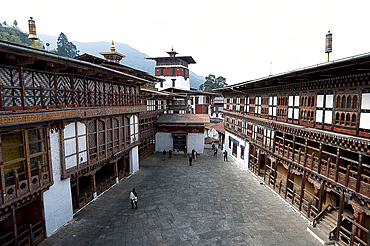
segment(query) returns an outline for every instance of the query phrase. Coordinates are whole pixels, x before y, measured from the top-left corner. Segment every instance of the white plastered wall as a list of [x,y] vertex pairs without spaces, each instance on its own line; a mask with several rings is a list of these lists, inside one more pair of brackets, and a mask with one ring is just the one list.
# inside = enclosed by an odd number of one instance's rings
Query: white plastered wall
[[60,137],[59,132],[50,133],[51,157],[52,161],[53,177],[54,184],[48,190],[43,193],[43,203],[45,219],[46,234],[48,238],[50,236],[63,225],[69,221],[73,218],[72,198],[71,194],[70,179],[61,180],[61,165],[60,161],[61,157],[60,150]]
[[[370,129],[370,113],[368,113],[362,112],[360,116],[360,122],[359,127],[365,129]],[[370,93],[364,93],[362,94],[361,109],[365,110],[369,110],[370,108]]]
[[163,87],[159,87],[161,83],[157,83],[155,87],[158,88],[159,91],[162,90],[169,88],[172,88],[172,79],[176,79],[175,84],[175,88],[190,90],[190,80],[189,78],[185,80],[185,78],[181,76],[159,76],[159,78],[164,79],[166,80],[163,83]]
[[187,137],[187,148],[188,152],[191,152],[193,148],[197,153],[203,153],[204,147],[204,134],[202,133],[189,133]]
[[138,145],[130,150],[129,156],[130,166],[130,172],[131,174],[134,173],[139,170],[139,162],[138,149]]
[[[225,136],[224,151],[225,149],[228,153],[228,158],[230,157],[234,158],[237,162],[245,168],[248,168],[249,164],[249,156],[250,146],[249,142],[245,141],[237,136],[227,131],[225,132]],[[228,145],[229,143],[229,136],[238,141],[239,141],[239,146],[237,146],[237,155],[236,157],[232,155],[232,149],[230,149]],[[244,152],[244,159],[242,159],[240,155],[241,153],[241,146],[243,146],[245,147]],[[231,148],[233,148],[233,144],[232,143]]]
[[172,135],[171,133],[157,132],[155,136],[155,150],[157,151],[161,151],[165,150],[167,151],[170,149],[174,150],[173,149],[173,140]]

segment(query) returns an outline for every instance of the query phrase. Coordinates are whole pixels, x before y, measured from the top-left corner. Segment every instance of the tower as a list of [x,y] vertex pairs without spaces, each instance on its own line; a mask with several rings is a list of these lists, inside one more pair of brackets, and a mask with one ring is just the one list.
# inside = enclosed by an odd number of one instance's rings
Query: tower
[[178,54],[172,47],[171,51],[167,52],[169,55],[169,57],[165,57],[145,58],[147,59],[156,60],[155,72],[155,76],[156,76],[166,80],[155,86],[160,90],[168,88],[177,88],[181,89],[190,90],[189,72],[188,65],[196,63],[191,56],[175,56]]
[[119,63],[122,58],[126,57],[126,56],[117,52],[116,51],[114,44],[114,42],[112,39],[112,44],[109,52],[99,52],[99,54],[103,55],[105,59],[111,62],[118,63]]

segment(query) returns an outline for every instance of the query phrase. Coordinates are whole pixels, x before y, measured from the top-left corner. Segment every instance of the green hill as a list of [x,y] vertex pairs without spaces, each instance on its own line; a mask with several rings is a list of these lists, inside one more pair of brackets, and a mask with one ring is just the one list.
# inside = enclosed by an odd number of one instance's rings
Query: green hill
[[[126,44],[117,42],[115,45],[117,51],[122,54],[127,56],[121,60],[121,64],[137,69],[147,72],[154,75],[155,67],[155,60],[144,59],[149,57],[147,54],[143,53],[132,47]],[[32,46],[32,41],[28,38],[28,34],[22,32],[16,25],[10,26],[4,24],[0,24],[0,40],[11,42],[28,46]],[[74,41],[72,43],[76,45],[80,55],[86,53],[99,57],[103,57],[98,52],[110,51],[111,43],[106,41],[92,42],[85,43],[81,42]],[[47,47],[47,50],[55,50],[56,48],[57,37],[43,34],[39,33],[38,36],[41,39],[36,42],[38,48],[42,49],[47,42],[51,45]],[[193,88],[198,89],[201,84],[205,82],[205,78],[190,71],[190,87]]]
[[[32,46],[32,40],[28,39],[28,34],[25,33],[20,30],[17,26],[16,20],[12,26],[8,26],[5,22],[1,23],[0,24],[0,40],[14,43],[19,44],[26,46]],[[40,41],[38,39],[35,43],[37,49],[42,49],[42,45]]]

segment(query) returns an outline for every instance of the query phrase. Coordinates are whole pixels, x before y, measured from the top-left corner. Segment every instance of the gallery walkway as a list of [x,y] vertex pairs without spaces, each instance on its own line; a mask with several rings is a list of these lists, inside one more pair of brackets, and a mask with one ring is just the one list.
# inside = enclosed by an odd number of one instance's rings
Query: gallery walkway
[[[172,160],[162,161],[162,153],[156,153],[140,163],[140,171],[128,178],[123,180],[75,215],[73,220],[52,236],[43,241],[40,245],[44,246],[49,245],[118,245],[177,245],[259,245],[308,246],[321,245],[306,229],[309,224],[277,195],[273,193],[250,173],[236,164],[229,156],[229,162],[224,162],[220,151],[218,157],[214,157],[210,150],[206,150],[192,166],[188,166],[188,157],[181,154],[173,156]],[[134,186],[138,193],[138,209],[132,210],[129,200],[129,193]]]

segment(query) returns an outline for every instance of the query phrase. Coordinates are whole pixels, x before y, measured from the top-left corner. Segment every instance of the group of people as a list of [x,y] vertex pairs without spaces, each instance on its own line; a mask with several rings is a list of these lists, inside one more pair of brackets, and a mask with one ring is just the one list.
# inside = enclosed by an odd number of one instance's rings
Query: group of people
[[[217,156],[218,148],[218,144],[215,144],[215,142],[212,142],[212,149],[214,153],[214,156]],[[227,158],[227,152],[225,149],[223,153],[224,161],[228,161]]]
[[[163,150],[163,161],[166,161],[166,157],[167,151],[165,150]],[[170,159],[172,159],[172,152],[171,148],[168,152],[169,158]]]
[[195,150],[196,149],[192,149],[191,155],[189,157],[189,166],[192,166],[192,162],[193,160],[196,161],[197,153]]

